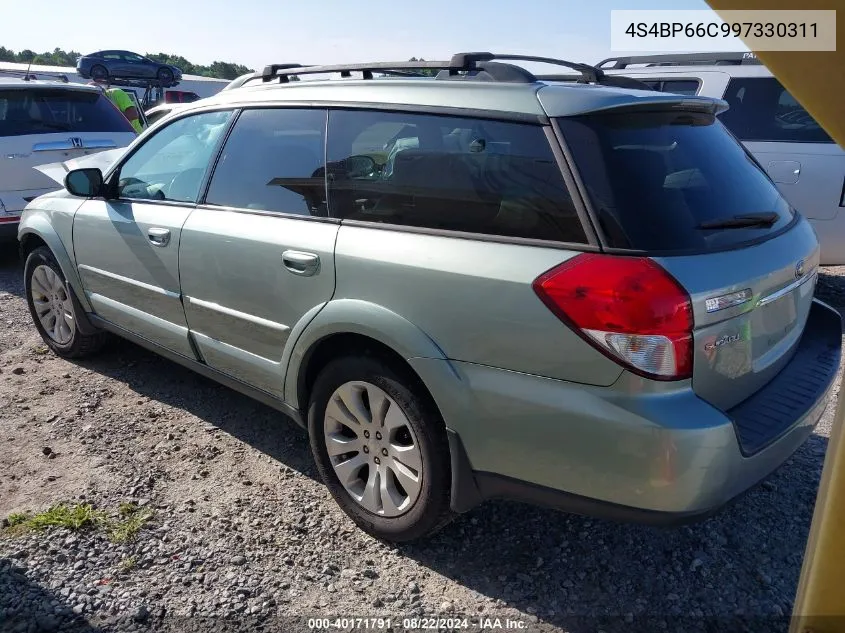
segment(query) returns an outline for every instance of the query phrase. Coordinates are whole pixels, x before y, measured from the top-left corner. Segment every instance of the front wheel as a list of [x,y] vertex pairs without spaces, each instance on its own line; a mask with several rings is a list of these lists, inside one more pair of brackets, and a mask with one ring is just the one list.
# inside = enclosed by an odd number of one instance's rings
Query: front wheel
[[33,250],[27,258],[24,271],[27,303],[35,326],[45,343],[58,355],[67,358],[77,358],[93,354],[101,348],[106,338],[106,334],[101,332],[91,335],[83,335],[76,326],[77,318],[67,280],[49,248],[43,246]]
[[107,80],[109,76],[108,70],[104,66],[100,65],[94,65],[91,69],[90,73],[91,79],[96,80]]
[[450,507],[450,458],[444,423],[422,386],[380,360],[369,357],[344,357],[329,363],[317,378],[310,402],[308,419],[311,448],[320,474],[336,502],[359,527],[376,538],[397,542],[405,542],[431,535],[454,517]]

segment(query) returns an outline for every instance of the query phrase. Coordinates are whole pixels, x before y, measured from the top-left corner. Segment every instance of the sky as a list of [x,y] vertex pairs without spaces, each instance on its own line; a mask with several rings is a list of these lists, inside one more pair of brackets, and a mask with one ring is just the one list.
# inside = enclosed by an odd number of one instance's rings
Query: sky
[[141,54],[159,52],[178,54],[197,64],[208,64],[215,60],[239,63],[256,69],[270,63],[292,62],[314,64],[406,60],[413,56],[433,60],[448,59],[454,52],[478,50],[549,56],[593,63],[620,52],[610,52],[610,9],[709,9],[704,0],[427,0],[423,2],[372,0],[153,0],[126,3],[113,0],[43,0],[34,16],[31,2],[0,0],[3,16],[0,25],[0,45],[15,50],[29,49],[39,52],[60,48],[84,53],[105,49],[128,49]]

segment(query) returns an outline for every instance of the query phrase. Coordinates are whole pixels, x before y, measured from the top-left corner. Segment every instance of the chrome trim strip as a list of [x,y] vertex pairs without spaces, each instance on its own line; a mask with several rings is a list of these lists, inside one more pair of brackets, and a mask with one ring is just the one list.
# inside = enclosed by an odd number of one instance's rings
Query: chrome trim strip
[[180,298],[180,294],[155,286],[120,275],[86,265],[81,264],[76,267],[81,271],[86,271],[112,279],[126,284],[131,285],[178,300]]
[[32,152],[58,151],[78,149],[112,149],[117,148],[117,144],[113,140],[105,139],[82,140],[81,145],[74,145],[72,140],[68,139],[69,140],[44,142],[34,144],[32,148]]
[[291,329],[288,326],[253,315],[232,309],[215,303],[202,300],[192,297],[186,296],[185,298],[193,305],[227,315],[239,319],[270,329],[281,332],[285,332]]
[[786,286],[777,291],[762,298],[757,302],[757,307],[763,306],[771,303],[785,296],[808,281],[812,280],[816,276],[817,268],[813,268],[810,272]]

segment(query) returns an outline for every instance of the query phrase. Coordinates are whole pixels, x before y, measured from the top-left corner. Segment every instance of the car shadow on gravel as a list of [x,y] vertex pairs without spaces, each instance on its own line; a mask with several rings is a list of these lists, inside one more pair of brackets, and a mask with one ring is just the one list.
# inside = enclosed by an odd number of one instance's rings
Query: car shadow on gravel
[[786,631],[802,563],[820,475],[828,439],[814,434],[787,464],[710,519],[691,525],[667,528],[617,523],[504,501],[489,502],[450,525],[428,542],[398,547],[398,551],[475,592],[537,618],[537,626],[550,625],[572,633],[656,630],[700,631],[705,630]]
[[6,558],[0,558],[0,629],[5,633],[25,633],[29,631],[55,631],[60,630],[64,633],[98,633],[102,630],[91,626],[84,617],[73,612],[73,605],[67,604],[61,597],[34,583],[25,575],[24,570],[16,561]]
[[126,340],[112,337],[105,348],[95,358],[73,361],[78,365],[123,383],[139,394],[159,403],[183,410],[216,427],[272,458],[277,462],[315,480],[320,480],[313,463],[306,435],[294,421],[276,410],[215,382]]

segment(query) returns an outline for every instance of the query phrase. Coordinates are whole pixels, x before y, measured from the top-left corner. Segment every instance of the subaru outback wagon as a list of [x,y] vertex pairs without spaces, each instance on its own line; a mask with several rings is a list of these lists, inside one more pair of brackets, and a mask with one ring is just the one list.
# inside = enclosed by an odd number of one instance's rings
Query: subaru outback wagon
[[[827,404],[840,358],[840,315],[813,297],[819,261],[819,242],[807,221],[791,207],[756,161],[717,119],[723,100],[626,88],[594,68],[552,59],[583,74],[582,84],[544,80],[512,62],[539,58],[462,53],[450,61],[318,67],[269,66],[244,86],[186,106],[145,132],[105,174],[92,168],[69,171],[65,189],[30,202],[19,226],[27,297],[36,329],[58,355],[73,358],[95,352],[113,332],[285,412],[307,430],[318,470],[338,504],[361,528],[380,538],[399,541],[423,537],[489,497],[507,497],[601,517],[666,524],[707,516],[774,471],[809,437]],[[434,78],[408,76],[421,69],[440,71]]]

